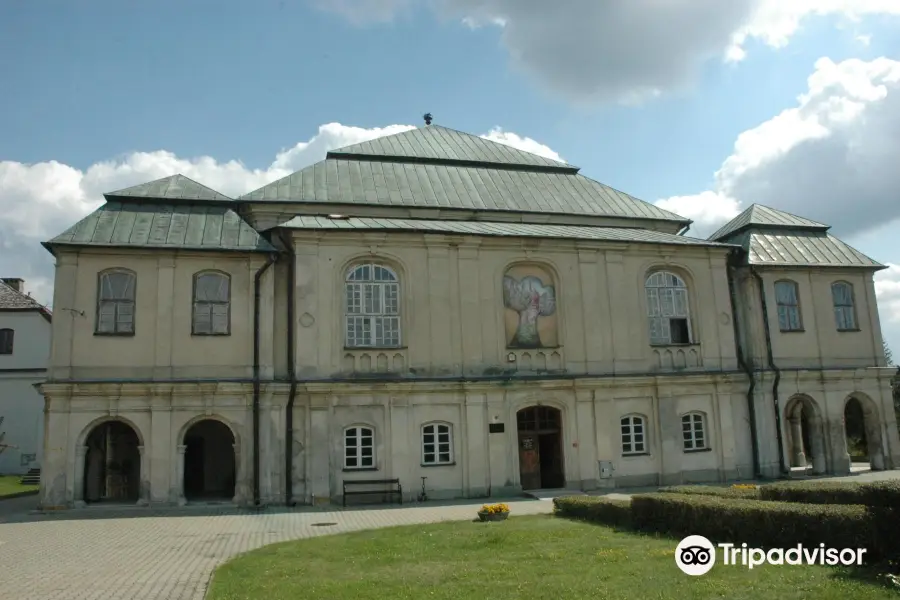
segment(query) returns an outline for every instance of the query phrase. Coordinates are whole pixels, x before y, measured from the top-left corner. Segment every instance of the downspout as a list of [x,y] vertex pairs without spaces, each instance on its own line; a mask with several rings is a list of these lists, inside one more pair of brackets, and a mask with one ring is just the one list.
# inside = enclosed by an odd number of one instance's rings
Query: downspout
[[296,256],[292,244],[288,243],[283,231],[279,231],[280,237],[286,250],[290,252],[289,257],[289,269],[287,299],[287,357],[288,375],[290,379],[290,387],[285,417],[285,506],[295,506],[293,499],[293,411],[297,387],[294,352],[295,352],[294,341],[295,329],[294,316],[295,310],[294,301],[296,274]]
[[749,385],[746,395],[749,419],[752,451],[752,463],[754,479],[761,479],[761,473],[759,455],[759,444],[755,411],[754,392],[756,384],[754,372],[745,359],[738,323],[738,314],[734,276],[734,259],[736,255],[734,253],[729,256],[728,275],[727,274],[732,313],[732,321],[734,332],[738,365],[747,374],[749,381]]
[[758,284],[764,327],[768,364],[775,374],[775,378],[773,386],[773,397],[776,425],[776,434],[779,457],[779,464],[782,475],[787,474],[787,470],[784,460],[784,448],[778,390],[780,382],[780,372],[775,364],[773,355],[769,322],[766,298],[763,280],[759,274],[750,266],[750,272]]
[[676,235],[679,236],[684,236],[690,229],[691,225],[689,222],[688,224],[684,226],[681,230],[678,231]]
[[264,265],[257,271],[254,277],[254,311],[253,334],[254,338],[253,357],[253,499],[255,507],[260,505],[260,446],[259,442],[260,428],[260,313],[261,279],[263,275],[278,258],[276,254],[271,254]]

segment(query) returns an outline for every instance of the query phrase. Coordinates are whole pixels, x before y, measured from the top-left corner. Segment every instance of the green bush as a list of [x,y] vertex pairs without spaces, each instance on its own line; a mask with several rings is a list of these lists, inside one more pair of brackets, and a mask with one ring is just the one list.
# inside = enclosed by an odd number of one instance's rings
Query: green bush
[[873,507],[900,507],[900,480],[861,483],[857,482],[787,482],[770,484],[760,487],[760,497],[765,500],[814,504],[832,504],[863,505]]
[[802,544],[808,547],[817,546],[821,543],[837,548],[865,548],[867,561],[899,555],[900,546],[896,538],[883,535],[879,532],[875,515],[861,505],[807,504],[727,498],[694,494],[655,493],[632,497],[631,516],[633,527],[643,531],[663,533],[679,537],[690,535],[701,535],[715,542],[747,543],[750,547],[787,548]]
[[759,488],[754,489],[750,488],[723,487],[696,485],[679,485],[660,488],[657,492],[666,493],[672,493],[688,495],[695,495],[714,496],[728,498],[757,499],[761,496]]
[[555,513],[562,516],[581,519],[612,526],[625,527],[630,526],[631,520],[631,500],[623,500],[609,499],[601,496],[570,496],[553,499]]

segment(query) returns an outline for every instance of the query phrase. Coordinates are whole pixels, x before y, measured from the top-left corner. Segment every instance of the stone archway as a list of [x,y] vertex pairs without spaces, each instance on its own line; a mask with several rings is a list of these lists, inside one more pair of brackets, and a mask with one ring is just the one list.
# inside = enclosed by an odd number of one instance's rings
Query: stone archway
[[132,426],[120,420],[108,420],[95,425],[86,437],[83,448],[84,458],[81,492],[75,500],[87,503],[110,502],[135,503],[141,501],[141,467],[143,447],[138,434]]
[[846,400],[843,413],[844,433],[848,453],[852,462],[867,462],[872,470],[884,470],[884,459],[880,419],[877,408],[871,399],[861,394],[852,394]]
[[235,501],[237,476],[236,443],[234,434],[228,425],[217,419],[205,418],[195,422],[185,431],[181,448],[184,454],[183,463],[183,496],[186,501],[209,501],[222,500]]
[[516,413],[518,438],[520,481],[523,490],[542,489],[553,489],[565,487],[565,478],[563,444],[562,411],[552,406],[540,405],[521,409]]
[[796,395],[789,399],[785,409],[785,419],[787,423],[787,445],[790,468],[811,469],[814,474],[825,474],[827,467],[825,448],[825,433],[820,410],[816,402],[806,395]]

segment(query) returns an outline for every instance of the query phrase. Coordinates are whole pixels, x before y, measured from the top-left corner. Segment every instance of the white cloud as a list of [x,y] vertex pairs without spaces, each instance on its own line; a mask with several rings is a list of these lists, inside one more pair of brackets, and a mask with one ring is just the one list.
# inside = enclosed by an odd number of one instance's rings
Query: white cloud
[[[887,264],[888,268],[875,274],[875,289],[881,313],[886,316],[886,325],[900,326],[900,265],[892,264]],[[896,358],[900,361],[900,354]],[[900,347],[896,350],[900,353]]]
[[581,103],[607,99],[632,102],[689,84],[708,59],[742,60],[747,54],[747,42],[754,39],[774,48],[784,47],[810,17],[833,17],[852,23],[866,16],[900,15],[899,0],[632,0],[625,1],[571,0],[340,0],[315,0],[316,6],[339,14],[355,23],[384,23],[396,15],[407,15],[414,6],[430,7],[441,16],[459,21],[469,27],[496,26],[513,63],[552,90]]
[[828,59],[820,59],[808,81],[808,91],[799,97],[796,105],[755,128],[744,132],[737,138],[733,151],[716,174],[713,189],[698,194],[660,200],[657,204],[666,208],[682,207],[681,214],[696,219],[698,232],[710,233],[739,210],[753,203],[768,205],[833,225],[836,234],[845,236],[856,235],[900,216],[900,173],[895,160],[900,154],[900,61],[881,58],[868,62],[854,59],[836,63]]
[[[50,303],[52,295],[53,262],[51,255],[39,244],[64,231],[103,203],[103,194],[156,179],[179,173],[232,197],[246,193],[324,158],[328,150],[413,129],[413,125],[392,125],[382,128],[363,128],[330,123],[321,126],[312,138],[277,153],[271,164],[266,169],[250,169],[237,160],[221,162],[211,157],[182,158],[169,151],[135,152],[116,159],[97,163],[82,171],[56,161],[28,164],[11,161],[0,161],[0,258],[0,276],[25,278],[27,289],[41,302]],[[561,161],[557,152],[529,138],[496,127],[482,137]]]

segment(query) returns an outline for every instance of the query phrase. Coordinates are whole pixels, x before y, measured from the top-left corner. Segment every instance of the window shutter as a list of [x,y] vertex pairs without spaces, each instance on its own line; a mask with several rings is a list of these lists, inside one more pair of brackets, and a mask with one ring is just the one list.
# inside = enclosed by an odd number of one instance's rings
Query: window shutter
[[116,311],[115,302],[101,302],[99,307],[98,316],[97,331],[103,333],[115,333]]
[[228,333],[229,327],[229,304],[217,304],[212,306],[212,317],[211,319],[212,333],[220,334],[224,334]]
[[194,324],[193,329],[195,334],[207,334],[212,332],[212,320],[211,307],[208,303],[197,302],[194,306],[194,316],[193,314]]
[[134,331],[134,305],[130,302],[118,302],[116,305],[116,331],[124,333],[130,333]]

